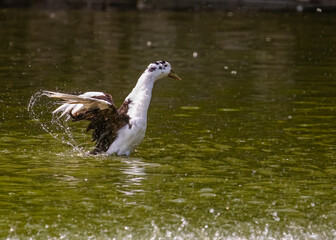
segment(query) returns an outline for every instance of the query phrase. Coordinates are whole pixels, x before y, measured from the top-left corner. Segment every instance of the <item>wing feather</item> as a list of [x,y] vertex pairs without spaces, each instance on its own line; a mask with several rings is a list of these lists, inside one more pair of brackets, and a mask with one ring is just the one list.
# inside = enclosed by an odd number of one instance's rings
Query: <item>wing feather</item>
[[80,114],[84,112],[92,110],[97,108],[103,110],[111,107],[116,108],[113,101],[112,96],[108,94],[100,92],[89,92],[79,95],[66,94],[57,92],[45,91],[44,90],[44,94],[51,98],[56,98],[61,99],[65,101],[65,103],[56,109],[53,113],[57,113],[62,112],[61,117],[67,114],[71,114],[75,116],[76,114]]
[[108,94],[100,92],[89,92],[79,95],[66,94],[57,92],[45,91],[44,94],[49,97],[61,99],[65,102],[52,113],[61,113],[60,117],[67,115],[75,121],[86,120],[90,121],[86,131],[93,130],[92,139],[96,144],[96,148],[90,153],[95,154],[102,152],[106,152],[117,136],[118,131],[123,127],[129,123],[129,117],[127,114],[129,102],[125,102],[118,110],[114,104],[112,96]]

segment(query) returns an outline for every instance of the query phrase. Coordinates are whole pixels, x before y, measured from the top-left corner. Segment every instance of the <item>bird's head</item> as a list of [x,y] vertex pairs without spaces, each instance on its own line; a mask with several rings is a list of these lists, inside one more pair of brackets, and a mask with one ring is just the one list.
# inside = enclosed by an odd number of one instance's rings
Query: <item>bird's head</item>
[[182,80],[179,76],[175,74],[171,67],[171,65],[166,61],[162,61],[160,60],[153,63],[149,64],[146,70],[148,72],[152,75],[154,76],[155,80],[157,80],[164,77],[170,77],[178,80]]

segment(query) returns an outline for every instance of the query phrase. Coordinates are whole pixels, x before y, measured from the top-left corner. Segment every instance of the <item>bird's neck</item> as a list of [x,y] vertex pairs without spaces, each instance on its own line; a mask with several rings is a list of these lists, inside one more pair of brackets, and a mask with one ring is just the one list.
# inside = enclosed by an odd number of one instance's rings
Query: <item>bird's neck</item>
[[131,93],[127,96],[126,100],[131,101],[129,108],[128,114],[131,118],[138,117],[142,117],[147,118],[147,113],[150,103],[152,94],[152,90],[154,86],[155,79],[148,72],[144,72],[138,80],[138,81],[136,85],[133,89]]

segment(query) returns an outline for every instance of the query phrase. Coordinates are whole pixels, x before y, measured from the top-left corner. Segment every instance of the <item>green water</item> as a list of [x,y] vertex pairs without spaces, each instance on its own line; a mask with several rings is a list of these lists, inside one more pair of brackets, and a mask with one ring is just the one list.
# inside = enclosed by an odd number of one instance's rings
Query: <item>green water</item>
[[[272,239],[336,239],[336,47],[335,14],[307,13],[303,14],[263,13],[258,14],[213,12],[205,13],[114,11],[101,12],[87,11],[0,10],[0,239],[7,239]],[[93,148],[85,123],[68,123],[68,135],[61,127],[51,124],[51,112],[57,105],[44,97],[38,98],[28,111],[28,106],[34,94],[42,90],[54,90],[77,93],[93,90],[111,93],[118,105],[122,103],[147,64],[160,59],[168,60],[183,80],[162,79],[156,83],[149,114],[147,135],[132,157],[90,156],[85,153]]]

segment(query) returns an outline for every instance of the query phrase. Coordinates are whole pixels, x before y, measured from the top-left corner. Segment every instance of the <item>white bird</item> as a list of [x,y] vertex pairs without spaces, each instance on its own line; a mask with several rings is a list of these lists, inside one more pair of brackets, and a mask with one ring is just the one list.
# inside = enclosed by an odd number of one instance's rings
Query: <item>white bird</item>
[[180,80],[182,79],[174,73],[170,65],[167,61],[156,61],[148,66],[138,80],[136,85],[119,108],[115,106],[112,95],[101,92],[88,92],[78,95],[74,95],[48,91],[44,91],[44,94],[52,98],[58,98],[64,100],[63,104],[54,111],[52,114],[61,113],[60,117],[67,116],[75,121],[86,120],[90,121],[86,131],[93,130],[92,137],[96,144],[96,148],[90,153],[94,154],[106,152],[108,154],[124,155],[128,156],[144,138],[147,126],[147,114],[152,95],[152,91],[155,81],[164,77],[169,77]]

